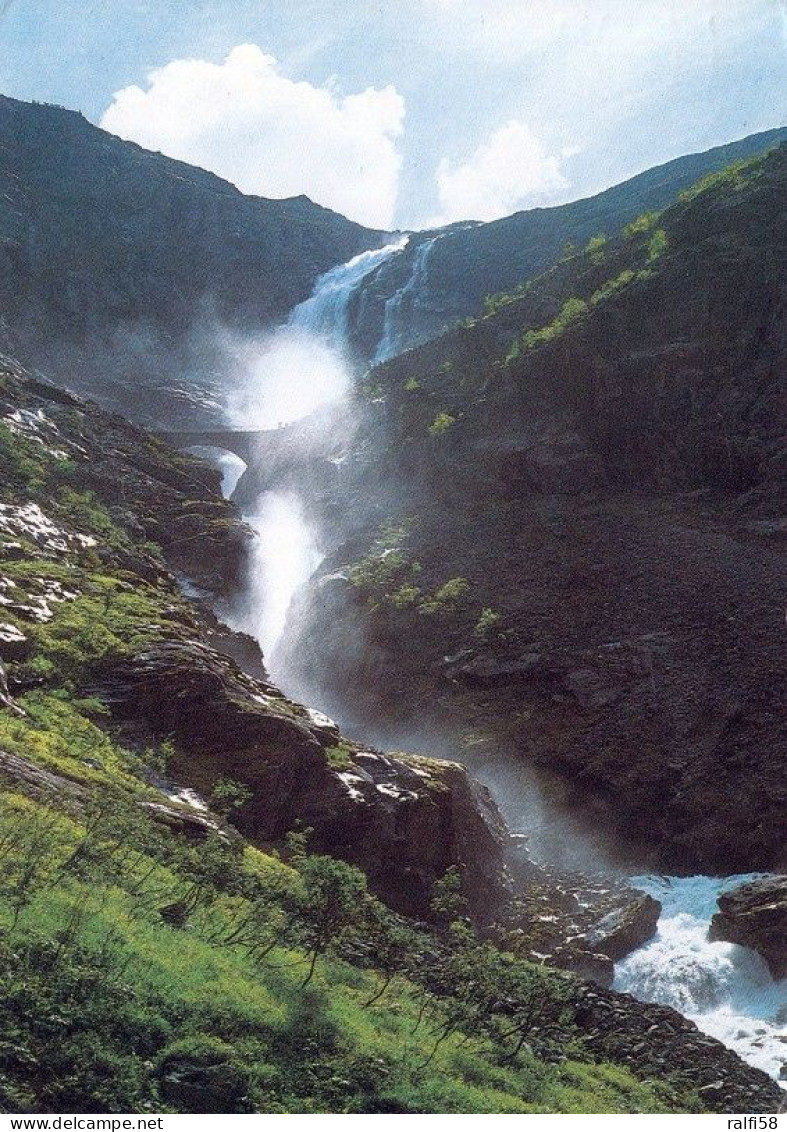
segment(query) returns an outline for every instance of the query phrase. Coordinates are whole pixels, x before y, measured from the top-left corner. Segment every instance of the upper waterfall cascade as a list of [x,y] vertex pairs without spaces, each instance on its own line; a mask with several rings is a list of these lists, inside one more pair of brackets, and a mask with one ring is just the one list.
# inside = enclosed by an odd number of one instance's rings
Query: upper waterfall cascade
[[415,250],[412,270],[407,282],[386,301],[382,336],[372,360],[376,364],[383,362],[394,356],[401,349],[405,322],[417,299],[418,292],[423,286],[427,278],[429,256],[440,236],[436,236],[422,242]]
[[317,281],[311,296],[292,310],[288,320],[288,326],[306,331],[317,336],[328,346],[339,353],[346,351],[350,330],[350,306],[353,294],[362,282],[386,260],[406,247],[408,236],[404,237],[381,248],[364,252],[323,274]]

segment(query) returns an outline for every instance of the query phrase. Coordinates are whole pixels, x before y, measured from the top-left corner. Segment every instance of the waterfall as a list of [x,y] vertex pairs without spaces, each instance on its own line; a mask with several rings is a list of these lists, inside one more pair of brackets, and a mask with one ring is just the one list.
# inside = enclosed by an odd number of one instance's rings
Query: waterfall
[[261,338],[235,339],[228,345],[236,387],[228,396],[227,414],[233,427],[266,430],[301,419],[326,404],[340,401],[349,391],[352,377],[348,346],[350,312],[354,293],[384,261],[402,250],[406,243],[407,236],[385,246],[359,254],[346,263],[333,268],[318,278],[310,297],[292,310],[286,323]]
[[400,351],[403,341],[403,331],[407,324],[408,318],[417,302],[417,295],[427,282],[428,260],[431,251],[440,235],[422,241],[415,249],[412,268],[408,281],[385,302],[383,332],[372,361],[376,364],[386,361]]
[[706,876],[680,877],[631,877],[631,883],[662,901],[663,909],[656,936],[616,965],[614,989],[632,994],[635,998],[674,1007],[702,1030],[736,1051],[744,1060],[778,1078],[782,1064],[787,1064],[787,980],[775,983],[764,961],[753,951],[732,944],[708,941],[708,928],[712,915],[718,910],[716,900],[721,893],[755,878],[754,874],[721,879]]
[[[664,905],[657,936],[616,965],[615,988],[639,999],[672,1006],[752,1064],[777,1077],[786,1059],[787,981],[775,984],[762,960],[753,952],[730,944],[708,942],[707,933],[719,893],[750,878],[732,877],[722,880],[705,877],[671,878],[634,876],[630,883],[655,895]],[[310,297],[293,310],[286,324],[250,349],[245,388],[234,406],[233,423],[240,427],[272,427],[297,420],[323,405],[343,399],[351,380],[347,347],[354,296],[385,260],[401,252],[407,238],[362,254],[320,276]],[[300,500],[290,489],[265,492],[243,517],[258,533],[245,594],[228,621],[260,640],[275,680],[285,674],[276,672],[276,651],[293,597],[317,569],[322,556]],[[603,855],[603,842],[582,841],[582,862],[573,857],[580,838],[565,838],[566,825],[554,822],[534,783],[522,769],[507,765],[478,767],[510,822],[533,834],[543,854],[561,867],[580,868]],[[375,363],[392,356],[402,344],[409,319],[428,276],[430,252],[439,236],[418,243],[407,282],[386,302],[383,334],[375,354]],[[227,479],[235,471],[224,467]]]
[[[229,403],[230,418],[235,427],[271,429],[301,419],[323,406],[341,401],[350,388],[351,374],[347,348],[351,302],[358,287],[388,258],[405,248],[407,236],[378,249],[363,252],[319,277],[310,297],[293,309],[286,323],[262,341],[248,344],[243,384]],[[286,622],[287,610],[297,590],[308,581],[322,557],[297,495],[291,490],[265,492],[242,516],[258,535],[251,557],[247,590],[229,616],[234,627],[259,638],[269,665]]]
[[336,353],[342,355],[346,352],[350,329],[350,310],[352,297],[360,284],[384,261],[405,248],[409,238],[405,236],[399,240],[381,248],[361,253],[347,262],[332,269],[319,278],[311,296],[292,310],[287,325],[291,328],[298,328],[315,336]]
[[246,606],[245,629],[258,639],[269,662],[275,646],[284,629],[288,610],[295,592],[306,582],[319,565],[322,558],[297,496],[284,492],[266,492],[259,498],[253,511],[244,515],[244,519],[259,534],[252,549],[248,588],[243,600]]

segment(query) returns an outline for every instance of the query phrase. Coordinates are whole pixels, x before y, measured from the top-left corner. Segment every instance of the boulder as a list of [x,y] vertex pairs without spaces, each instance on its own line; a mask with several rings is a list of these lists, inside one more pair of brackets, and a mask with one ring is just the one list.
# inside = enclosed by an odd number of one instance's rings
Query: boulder
[[709,933],[710,940],[723,940],[753,949],[764,958],[775,980],[787,977],[787,876],[773,876],[749,882],[721,895],[717,901],[720,911],[713,916]]
[[653,937],[656,931],[662,904],[647,894],[641,894],[620,908],[613,910],[596,923],[584,936],[584,942],[591,950],[599,952],[614,961],[618,961]]
[[7,661],[15,661],[24,659],[29,651],[29,640],[17,626],[3,621],[0,625],[0,657]]

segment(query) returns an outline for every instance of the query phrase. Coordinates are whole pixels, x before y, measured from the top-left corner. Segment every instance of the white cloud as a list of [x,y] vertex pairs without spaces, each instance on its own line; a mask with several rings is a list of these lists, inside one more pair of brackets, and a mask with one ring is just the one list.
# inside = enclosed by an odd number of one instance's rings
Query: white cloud
[[546,153],[542,144],[525,123],[513,118],[494,132],[488,140],[481,144],[466,162],[455,166],[447,159],[441,160],[437,172],[438,191],[441,210],[440,222],[445,223],[459,219],[490,220],[499,218],[519,209],[550,200],[569,185],[561,170],[560,158]]
[[291,80],[280,72],[276,60],[251,43],[235,47],[220,65],[196,59],[177,59],[149,75],[146,90],[134,85],[116,92],[100,123],[102,127],[119,136],[212,171],[236,184],[244,192],[276,197],[304,194],[358,221],[374,227],[391,227],[402,160],[396,144],[403,131],[404,100],[393,86],[366,89],[359,93],[343,96],[334,89]]

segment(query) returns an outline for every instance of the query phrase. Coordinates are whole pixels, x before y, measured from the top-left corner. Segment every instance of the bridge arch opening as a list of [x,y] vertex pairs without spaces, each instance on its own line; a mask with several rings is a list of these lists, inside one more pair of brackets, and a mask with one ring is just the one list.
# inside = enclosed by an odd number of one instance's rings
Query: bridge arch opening
[[247,469],[248,465],[239,455],[231,450],[214,445],[194,444],[182,449],[210,463],[220,471],[222,479],[221,490],[225,499],[231,498],[236,486]]

